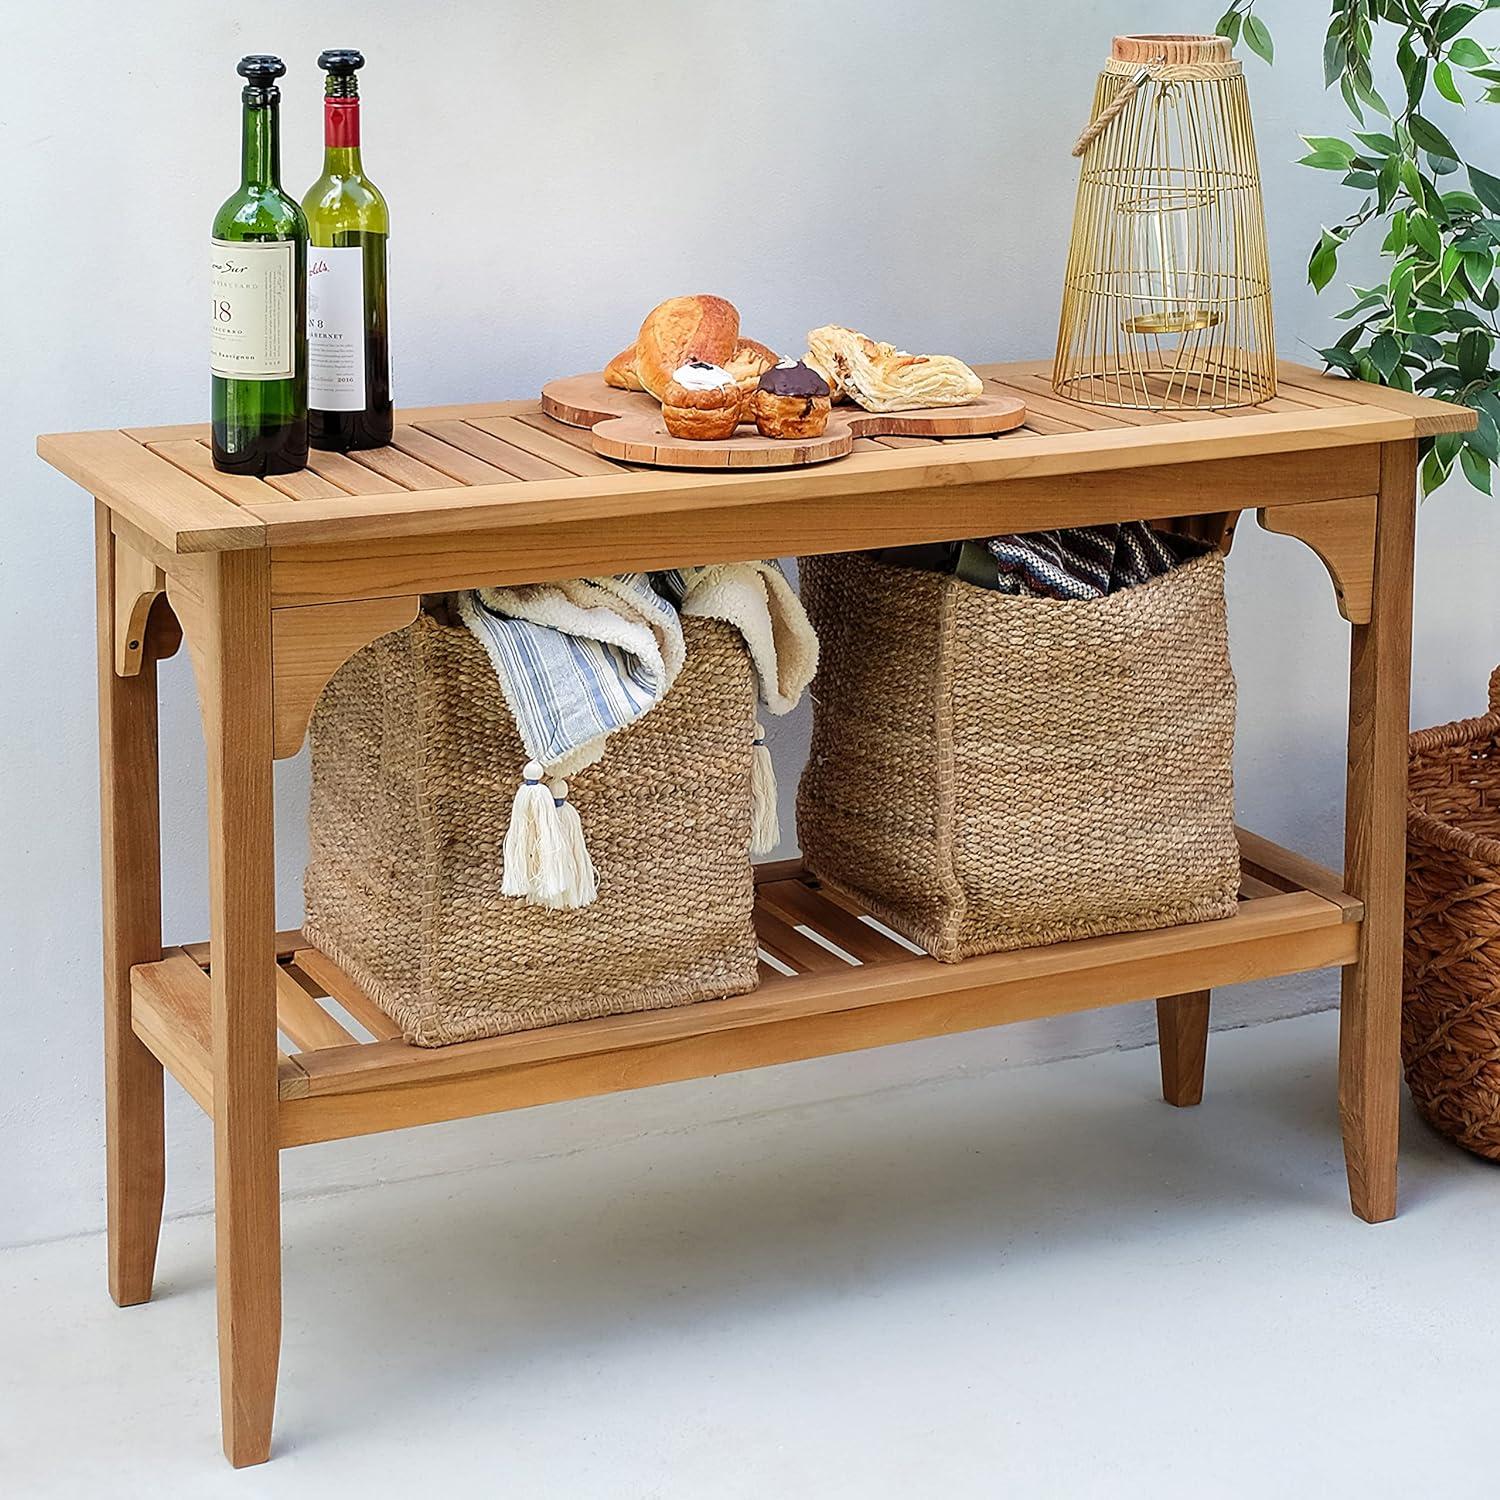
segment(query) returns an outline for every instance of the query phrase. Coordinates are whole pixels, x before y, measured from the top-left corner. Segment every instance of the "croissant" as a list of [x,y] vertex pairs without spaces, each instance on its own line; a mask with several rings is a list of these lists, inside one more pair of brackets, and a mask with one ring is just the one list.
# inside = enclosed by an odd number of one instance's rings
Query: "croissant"
[[635,347],[633,343],[629,348],[616,355],[606,366],[603,375],[605,383],[610,386],[627,390],[639,391],[643,389],[635,369]]
[[983,393],[982,380],[964,363],[951,355],[910,355],[844,327],[831,325],[809,332],[806,363],[828,379],[835,398],[844,394],[866,410],[889,412],[931,407],[967,405]]

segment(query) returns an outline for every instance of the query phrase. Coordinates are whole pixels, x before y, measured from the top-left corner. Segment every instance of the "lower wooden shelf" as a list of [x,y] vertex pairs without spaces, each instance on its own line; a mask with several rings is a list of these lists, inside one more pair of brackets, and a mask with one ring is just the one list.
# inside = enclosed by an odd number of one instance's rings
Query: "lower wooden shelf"
[[[396,1027],[346,975],[296,931],[277,935],[277,1022],[289,1048],[279,1067],[280,1142],[292,1146],[791,1061],[1350,963],[1356,959],[1362,907],[1329,871],[1249,833],[1241,832],[1242,886],[1237,914],[1219,921],[1066,943],[942,964],[922,954],[793,866],[763,866],[757,882],[756,922],[762,954],[761,987],[748,995],[661,1011],[598,1019],[429,1050],[405,1044]],[[132,969],[133,1026],[138,1035],[205,1110],[213,1112],[209,945],[168,949],[160,961]]]

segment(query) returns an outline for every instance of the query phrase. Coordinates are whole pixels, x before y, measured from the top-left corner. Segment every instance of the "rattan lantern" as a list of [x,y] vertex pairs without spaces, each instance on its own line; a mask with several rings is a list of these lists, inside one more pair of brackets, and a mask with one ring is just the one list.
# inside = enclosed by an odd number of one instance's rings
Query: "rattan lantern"
[[1117,36],[1095,92],[1092,122],[1073,149],[1083,159],[1065,284],[1053,384],[1058,394],[1094,404],[1157,410],[1222,408],[1257,403],[1275,395],[1276,371],[1264,216],[1250,112],[1242,68],[1221,36]]

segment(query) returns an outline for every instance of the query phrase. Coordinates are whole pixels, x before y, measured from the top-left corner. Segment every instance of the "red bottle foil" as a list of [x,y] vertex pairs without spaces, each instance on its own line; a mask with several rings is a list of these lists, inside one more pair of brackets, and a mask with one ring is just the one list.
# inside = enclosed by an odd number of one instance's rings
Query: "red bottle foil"
[[330,148],[341,147],[356,147],[360,146],[359,99],[325,97],[325,146]]

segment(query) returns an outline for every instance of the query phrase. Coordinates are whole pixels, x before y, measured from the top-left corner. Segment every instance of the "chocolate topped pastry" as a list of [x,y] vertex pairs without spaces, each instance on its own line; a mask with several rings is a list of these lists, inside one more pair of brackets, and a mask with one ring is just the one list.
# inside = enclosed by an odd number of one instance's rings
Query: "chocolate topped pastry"
[[831,393],[829,385],[818,373],[801,361],[791,360],[782,360],[762,376],[759,383],[759,390],[778,396],[807,397],[830,397]]
[[783,360],[762,375],[753,400],[753,416],[760,434],[766,437],[796,439],[822,436],[826,428],[831,408],[830,386],[818,373],[800,361]]
[[694,440],[711,440],[731,437],[741,417],[742,396],[732,374],[718,365],[695,359],[680,365],[668,383],[663,394],[663,416],[668,432],[676,437]]

